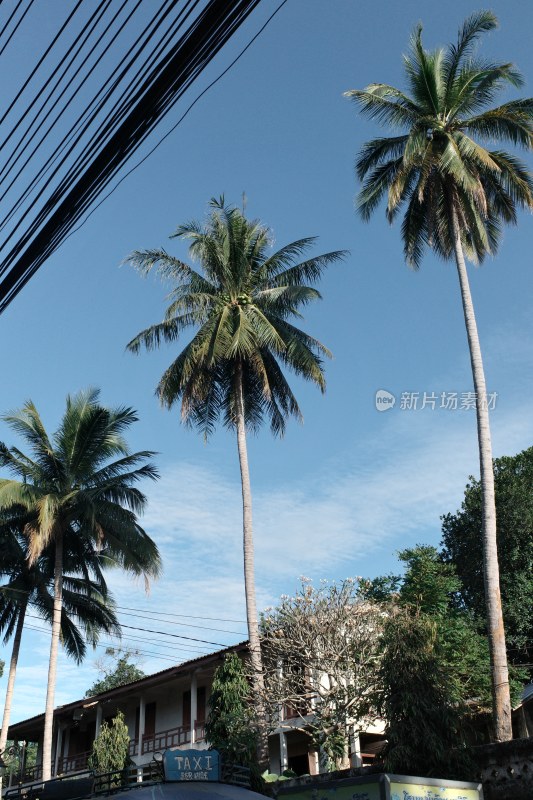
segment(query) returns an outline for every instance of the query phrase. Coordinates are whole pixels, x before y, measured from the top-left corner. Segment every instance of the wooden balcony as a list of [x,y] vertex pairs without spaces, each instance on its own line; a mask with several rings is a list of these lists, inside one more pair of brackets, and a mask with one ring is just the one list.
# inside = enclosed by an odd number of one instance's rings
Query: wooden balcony
[[[150,754],[156,752],[163,752],[170,748],[191,744],[191,731],[189,726],[178,726],[170,729],[150,734],[143,734],[140,755]],[[197,742],[205,740],[205,721],[196,721],[194,726],[195,732],[195,741]],[[132,738],[129,747],[129,756],[138,756],[138,742]]]
[[59,775],[83,770],[87,769],[89,756],[91,755],[91,750],[87,751],[70,756],[60,758],[58,762],[57,774]]
[[[164,751],[173,747],[178,747],[191,744],[191,731],[190,726],[181,726],[143,736],[141,750],[141,756]],[[63,757],[58,760],[57,772],[52,762],[52,775],[58,776],[86,770],[88,766],[88,761],[91,750]],[[12,775],[12,782],[17,783],[37,781],[42,779],[42,766],[40,764],[25,770],[23,776],[18,773]],[[194,736],[195,742],[205,741],[205,721],[196,721],[194,727]],[[129,745],[129,756],[138,756],[138,741],[131,739]]]

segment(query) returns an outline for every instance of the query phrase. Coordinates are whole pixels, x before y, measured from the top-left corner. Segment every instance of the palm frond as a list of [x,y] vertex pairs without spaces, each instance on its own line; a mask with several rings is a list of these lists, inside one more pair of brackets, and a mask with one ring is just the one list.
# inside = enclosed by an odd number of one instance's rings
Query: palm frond
[[347,250],[341,250],[322,254],[290,267],[282,271],[270,278],[267,285],[271,287],[288,286],[296,286],[300,285],[304,282],[313,283],[319,280],[326,268],[332,264],[337,263],[345,259],[348,254]]
[[400,136],[379,138],[370,141],[365,144],[357,156],[355,164],[355,168],[358,178],[362,181],[368,173],[386,161],[396,160],[403,155],[408,136],[405,134]]
[[[483,10],[471,14],[465,21],[459,31],[456,45],[450,45],[446,54],[443,65],[443,69],[448,92],[452,90],[456,76],[461,64],[472,52],[473,47],[477,39],[481,33],[488,32],[495,29],[498,24],[496,16],[490,11]],[[446,106],[449,107],[449,99],[447,95],[446,100]]]
[[321,300],[321,293],[313,287],[296,285],[286,285],[284,286],[274,287],[261,290],[254,295],[254,305],[260,308],[282,317],[301,317],[298,309],[316,300]]
[[485,140],[494,141],[507,141],[516,146],[520,146],[530,150],[533,146],[533,97],[521,100],[514,101],[486,111],[479,115],[469,118],[462,123],[462,127],[470,133],[475,134]]
[[411,38],[410,49],[410,55],[404,57],[404,65],[411,93],[418,108],[436,117],[441,112],[445,91],[443,68],[444,52],[440,49],[430,52],[425,51],[422,45],[422,27],[420,23],[415,29]]
[[456,80],[447,115],[448,120],[452,120],[457,117],[465,118],[479,109],[492,103],[497,94],[508,84],[515,86],[520,86],[522,82],[521,74],[510,64],[477,63],[468,66],[460,73]]
[[256,269],[252,272],[252,289],[262,285],[294,265],[295,261],[301,257],[316,241],[316,237],[307,237],[290,243],[282,247],[272,254]]
[[510,86],[522,86],[522,76],[513,64],[481,60],[472,52],[478,37],[496,26],[498,20],[490,11],[473,13],[462,26],[456,43],[443,50],[426,51],[422,43],[422,26],[417,26],[413,32],[409,54],[403,58],[409,97],[404,91],[380,84],[373,84],[362,91],[356,90],[349,93],[364,113],[393,129],[400,126],[407,130],[406,135],[375,139],[363,146],[356,162],[358,177],[363,183],[357,201],[357,208],[366,222],[387,192],[386,216],[391,223],[402,207],[406,207],[402,227],[405,257],[410,266],[419,267],[426,244],[444,259],[454,255],[450,226],[452,209],[462,229],[462,241],[466,255],[479,264],[487,253],[495,252],[502,223],[516,220],[516,206],[532,208],[533,184],[528,171],[510,155],[484,146],[476,140],[505,141],[529,149],[533,148],[533,99],[513,100],[496,108],[489,108],[498,92]]
[[402,157],[383,163],[373,169],[366,179],[356,199],[356,208],[364,221],[368,221],[395,179],[403,164],[403,159]]
[[371,119],[396,127],[405,128],[416,122],[417,117],[416,113],[411,106],[406,104],[401,100],[389,100],[387,95],[396,96],[392,92],[382,93],[383,85],[368,86],[365,90],[352,90],[345,92],[345,96],[349,97],[357,103],[363,114]]
[[406,262],[415,269],[419,268],[425,246],[428,242],[427,237],[427,220],[423,202],[421,202],[417,194],[413,192],[407,206],[402,225],[402,237],[404,244],[404,254]]

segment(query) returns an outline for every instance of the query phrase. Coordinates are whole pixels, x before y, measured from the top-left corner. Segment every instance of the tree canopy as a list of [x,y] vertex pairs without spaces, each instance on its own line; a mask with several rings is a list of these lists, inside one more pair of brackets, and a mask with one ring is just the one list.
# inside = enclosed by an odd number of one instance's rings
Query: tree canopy
[[351,579],[331,583],[324,581],[317,587],[304,578],[300,588],[293,596],[283,596],[278,606],[265,612],[261,620],[262,646],[264,655],[266,695],[272,718],[277,725],[280,706],[287,713],[302,718],[325,762],[330,768],[346,766],[350,735],[354,727],[362,726],[377,715],[367,700],[376,687],[380,647],[379,640],[384,618],[380,604],[360,599],[357,580]]
[[109,725],[107,721],[102,722],[100,733],[93,743],[91,755],[88,760],[88,766],[98,773],[109,773],[108,789],[114,788],[124,782],[122,773],[129,760],[129,749],[130,741],[128,728],[125,722],[123,713],[119,710]]
[[206,725],[206,737],[211,747],[219,751],[226,766],[241,765],[251,769],[252,789],[261,790],[262,784],[257,757],[257,742],[258,728],[253,706],[251,689],[241,660],[236,653],[227,653],[221,665],[216,668],[209,696],[209,713]]
[[[510,662],[518,665],[527,663],[532,676],[533,649],[533,446],[513,456],[494,459],[494,468],[496,496],[498,549],[500,554],[500,581],[509,657]],[[453,565],[461,582],[458,592],[460,603],[478,617],[480,627],[484,631],[485,605],[483,583],[481,530],[482,526],[480,481],[471,476],[466,486],[461,508],[454,513],[449,513],[442,517],[442,553],[444,560]]]
[[[399,557],[406,567],[405,575],[362,582],[362,595],[369,600],[373,599],[376,589],[385,613],[377,687],[372,699],[387,725],[386,733],[388,744],[385,753],[385,766],[388,771],[427,776],[459,777],[462,771],[470,768],[465,746],[472,738],[473,732],[471,724],[475,712],[489,710],[491,701],[490,662],[486,639],[478,634],[470,614],[455,607],[454,599],[461,585],[452,565],[442,563],[436,548],[420,545],[399,553]],[[390,591],[387,603],[384,588],[388,586]]]
[[478,11],[468,17],[460,29],[456,43],[430,51],[423,47],[421,23],[413,31],[408,54],[404,56],[405,91],[383,83],[374,83],[361,90],[349,90],[345,95],[354,100],[364,114],[398,132],[395,136],[381,137],[366,143],[357,157],[356,172],[363,185],[358,198],[358,208],[364,220],[368,219],[386,194],[387,198],[386,216],[390,223],[405,209],[402,226],[405,259],[414,267],[419,267],[425,249],[429,246],[441,257],[453,259],[455,252],[455,227],[463,251],[472,262],[479,262],[497,249],[502,223],[516,223],[518,207],[533,208],[533,181],[525,163],[501,149],[487,149],[486,143],[505,143],[529,149],[533,146],[533,98],[510,100],[499,106],[491,106],[497,95],[507,87],[522,87],[523,79],[514,64],[484,61],[474,52],[478,36],[497,27],[497,19],[491,11]]
[[145,673],[134,663],[130,659],[136,655],[134,651],[111,648],[107,648],[106,653],[107,661],[101,660],[97,662],[97,666],[103,677],[96,681],[85,691],[85,696],[88,697],[105,692],[118,687],[135,681],[145,677]]
[[[28,452],[0,443],[0,464],[12,477],[0,479],[0,512],[20,516],[28,542],[28,563],[33,564],[48,548],[53,552],[53,612],[43,744],[43,779],[48,780],[51,776],[52,733],[57,662],[65,587],[64,574],[65,560],[70,548],[96,554],[103,564],[119,566],[130,573],[148,578],[158,576],[161,565],[157,546],[138,522],[137,514],[143,511],[147,499],[137,484],[144,479],[156,479],[158,470],[147,460],[153,455],[150,451],[130,452],[123,433],[138,419],[133,409],[125,407],[107,408],[100,404],[98,390],[90,389],[67,398],[65,411],[57,431],[52,435],[48,434],[35,404],[30,400],[19,410],[4,416],[4,422],[24,440]],[[84,574],[83,558],[80,558],[79,571]]]

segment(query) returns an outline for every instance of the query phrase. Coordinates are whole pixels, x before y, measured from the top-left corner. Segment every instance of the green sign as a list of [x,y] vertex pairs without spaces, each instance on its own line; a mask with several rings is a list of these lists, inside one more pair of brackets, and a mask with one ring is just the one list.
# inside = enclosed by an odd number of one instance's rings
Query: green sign
[[446,786],[447,782],[443,781],[441,785],[414,784],[409,782],[403,782],[391,781],[390,786],[390,800],[480,800],[480,795],[477,788],[459,788],[451,786]]
[[382,800],[383,796],[379,784],[375,782],[355,785],[333,786],[322,787],[317,785],[304,789],[300,792],[292,792],[287,796],[287,800],[320,800]]
[[294,786],[280,785],[278,792],[279,800],[482,800],[483,795],[479,784],[408,776],[375,773],[364,777],[344,778],[336,780],[323,781],[319,779],[309,781],[306,785]]

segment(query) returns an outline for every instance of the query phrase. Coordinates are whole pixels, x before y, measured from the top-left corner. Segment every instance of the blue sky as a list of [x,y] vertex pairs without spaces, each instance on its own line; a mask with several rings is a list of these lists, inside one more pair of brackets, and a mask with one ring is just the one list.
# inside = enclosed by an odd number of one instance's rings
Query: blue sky
[[[351,253],[343,264],[333,266],[320,285],[324,300],[306,312],[305,327],[332,349],[326,396],[292,379],[306,419],[303,425],[290,424],[284,441],[273,440],[267,428],[249,441],[254,499],[258,604],[261,609],[295,590],[300,575],[331,579],[382,574],[396,568],[396,550],[420,542],[439,544],[441,515],[459,508],[467,477],[478,470],[474,411],[439,408],[441,392],[471,392],[472,383],[455,268],[427,254],[418,274],[403,264],[399,225],[388,227],[382,210],[366,225],[355,216],[353,160],[360,146],[380,129],[361,118],[342,92],[376,81],[402,84],[402,56],[414,25],[422,19],[426,47],[452,41],[463,18],[480,5],[466,0],[359,3],[353,0],[289,0],[251,49],[194,108],[182,124],[45,265],[0,318],[2,340],[0,409],[8,411],[32,397],[50,430],[57,426],[67,393],[89,386],[100,386],[104,403],[132,405],[141,417],[131,433],[131,448],[156,450],[162,480],[146,487],[150,502],[143,524],[161,548],[166,571],[147,597],[143,586],[118,573],[111,581],[124,624],[226,644],[245,639],[241,546],[240,487],[234,438],[221,428],[209,443],[180,425],[179,412],[161,410],[153,393],[159,377],[172,358],[171,348],[135,357],[125,352],[125,345],[138,331],[161,318],[166,288],[156,279],[143,280],[121,261],[133,250],[163,245],[185,260],[186,246],[167,237],[181,222],[204,217],[209,197],[222,195],[239,205],[244,191],[249,215],[268,223],[278,246],[304,236],[318,236],[315,253],[347,248]],[[516,453],[532,444],[531,216],[522,214],[518,227],[506,230],[498,257],[470,272],[489,390],[498,393],[492,420],[495,456]],[[530,40],[533,5],[509,0],[491,3],[502,27],[482,40],[485,57],[516,62],[526,78],[524,96],[533,92],[533,59]],[[25,631],[12,718],[22,719],[44,710],[49,631]],[[123,645],[145,650],[141,666],[150,673],[215,646],[127,629]],[[278,4],[265,1],[186,97],[189,102],[219,74]],[[63,657],[56,698],[58,704],[78,698],[97,676],[93,663],[100,649],[80,669]],[[402,392],[436,393],[436,408],[401,409]],[[379,413],[374,396],[382,388],[397,396],[395,408]],[[187,103],[170,114],[151,144],[172,126]],[[15,91],[8,74],[2,75],[3,94]],[[0,439],[14,444],[11,432],[0,422]],[[8,662],[10,647],[0,654]]]

